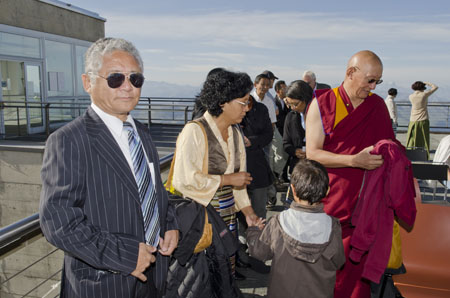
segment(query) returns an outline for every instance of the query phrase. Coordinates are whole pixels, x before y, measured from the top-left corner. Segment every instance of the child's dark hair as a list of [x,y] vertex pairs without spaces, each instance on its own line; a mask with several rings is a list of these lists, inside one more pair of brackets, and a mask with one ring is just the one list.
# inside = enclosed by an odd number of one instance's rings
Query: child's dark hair
[[327,193],[329,185],[329,179],[328,174],[325,167],[317,161],[305,159],[300,159],[294,168],[291,177],[291,183],[295,189],[295,194],[299,199],[308,201],[310,205],[321,201],[321,199],[325,197]]

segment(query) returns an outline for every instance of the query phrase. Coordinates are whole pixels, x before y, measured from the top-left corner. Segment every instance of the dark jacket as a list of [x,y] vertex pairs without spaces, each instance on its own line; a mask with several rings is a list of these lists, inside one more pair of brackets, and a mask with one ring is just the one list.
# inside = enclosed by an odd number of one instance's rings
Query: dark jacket
[[235,253],[237,249],[237,239],[230,231],[216,210],[209,204],[206,209],[208,216],[208,221],[212,225],[213,237],[211,246],[201,252],[193,254],[194,249],[203,232],[205,216],[205,208],[201,205],[189,199],[184,199],[180,197],[172,196],[170,203],[175,206],[175,211],[180,227],[180,238],[178,246],[174,252],[169,269],[165,297],[170,298],[194,297],[199,298],[221,297],[226,298],[238,297],[240,292],[232,276],[229,257]]
[[[51,134],[46,144],[41,175],[42,179],[42,189],[40,207],[40,221],[41,229],[48,241],[65,252],[63,274],[61,282],[61,297],[134,297],[150,293],[149,284],[153,281],[160,290],[166,277],[169,258],[156,252],[156,261],[152,270],[144,271],[150,281],[144,284],[130,274],[135,268],[139,253],[139,243],[144,241],[144,228],[138,187],[132,171],[124,155],[109,129],[93,109],[89,106],[85,114]],[[147,126],[135,120],[136,127],[149,161],[154,163],[155,188],[158,205],[161,237],[168,230],[178,229],[173,209],[168,204],[168,197],[161,180],[158,152],[151,139]]]
[[272,184],[273,178],[272,173],[264,152],[263,148],[271,142],[273,137],[273,131],[269,116],[268,111],[265,105],[259,102],[253,101],[253,107],[249,110],[241,123],[244,135],[250,140],[252,146],[246,147],[247,163],[247,170],[251,175],[253,179],[250,185],[246,187],[252,189],[266,187]]
[[[272,259],[272,265],[269,280],[267,297],[333,297],[336,275],[336,271],[345,263],[345,257],[339,220],[324,213],[322,204],[315,206],[303,206],[294,202],[289,209],[270,218],[265,228],[261,231],[256,227],[250,227],[247,231],[247,238],[250,255],[263,261]],[[288,230],[294,227],[298,228],[293,234]],[[297,238],[308,239],[308,243]],[[282,225],[289,227],[285,230]],[[289,236],[295,234],[297,236]]]
[[275,96],[275,102],[279,112],[277,116],[277,121],[276,126],[282,136],[283,136],[285,119],[290,110],[284,102],[284,105],[280,102],[284,100],[282,99],[280,99],[277,94],[277,96]]
[[290,111],[286,117],[284,129],[283,141],[283,145],[284,149],[290,157],[289,167],[290,167],[289,171],[291,174],[295,165],[299,160],[295,154],[296,149],[301,149],[305,144],[304,140],[305,136],[305,131],[301,124],[301,118],[300,114],[294,111]]
[[318,90],[327,89],[331,89],[331,86],[327,84],[323,83],[316,83],[316,88],[314,89]]
[[375,170],[366,171],[359,199],[352,217],[352,224],[356,226],[351,239],[351,249],[349,257],[359,263],[363,254],[368,253],[362,276],[378,284],[387,266],[391,250],[394,219],[394,215],[411,227],[415,220],[416,210],[414,198],[415,194],[411,163],[406,156],[401,145],[389,140],[380,140],[370,154],[383,155],[384,164]]

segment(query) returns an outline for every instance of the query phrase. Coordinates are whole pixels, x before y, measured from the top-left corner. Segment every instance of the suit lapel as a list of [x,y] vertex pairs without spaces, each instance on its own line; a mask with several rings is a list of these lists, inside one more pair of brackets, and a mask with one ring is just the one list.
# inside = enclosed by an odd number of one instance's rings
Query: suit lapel
[[124,187],[129,191],[134,199],[140,204],[139,194],[136,182],[128,163],[119,146],[107,127],[97,114],[93,111],[91,107],[88,107],[85,116],[86,129],[92,145],[93,150],[97,152],[99,156],[103,158],[105,162],[109,165],[123,182]]

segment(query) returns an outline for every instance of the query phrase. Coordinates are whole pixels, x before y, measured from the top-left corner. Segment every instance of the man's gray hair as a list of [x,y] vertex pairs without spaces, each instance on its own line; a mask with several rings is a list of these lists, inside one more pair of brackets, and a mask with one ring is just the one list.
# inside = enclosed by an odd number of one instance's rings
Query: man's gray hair
[[310,77],[312,80],[316,81],[316,77],[314,72],[310,70],[306,70],[303,74],[302,78],[304,78],[306,76]]
[[[102,38],[98,40],[89,47],[85,55],[85,73],[90,75],[91,74],[97,74],[102,66],[103,58],[104,55],[111,53],[115,51],[123,51],[129,54],[134,57],[140,68],[143,73],[143,62],[140,55],[138,51],[132,43],[123,39],[119,38],[107,38]],[[92,83],[96,81],[91,76]]]

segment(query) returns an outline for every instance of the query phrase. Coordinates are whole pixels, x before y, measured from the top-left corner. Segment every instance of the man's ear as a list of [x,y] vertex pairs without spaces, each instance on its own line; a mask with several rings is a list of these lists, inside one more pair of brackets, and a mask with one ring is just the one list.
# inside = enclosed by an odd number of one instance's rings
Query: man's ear
[[86,74],[82,74],[82,78],[83,86],[85,91],[90,94],[91,88],[92,88],[92,84],[90,76]]
[[346,72],[346,76],[350,78],[351,79],[352,79],[352,75],[356,70],[356,68],[354,67],[350,67],[348,68],[347,68]]

